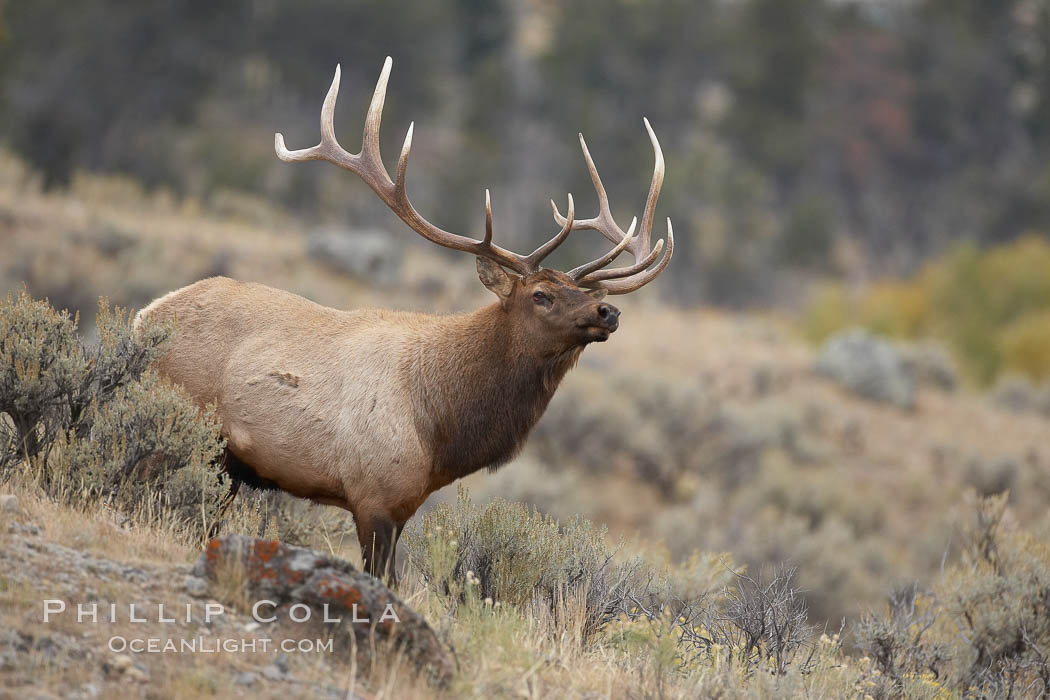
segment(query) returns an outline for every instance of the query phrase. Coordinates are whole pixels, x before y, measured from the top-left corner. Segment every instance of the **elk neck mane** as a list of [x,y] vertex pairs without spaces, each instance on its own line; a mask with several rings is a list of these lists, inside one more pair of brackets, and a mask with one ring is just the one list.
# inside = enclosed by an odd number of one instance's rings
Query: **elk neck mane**
[[494,470],[514,457],[541,416],[563,377],[576,363],[583,347],[578,346],[556,355],[541,357],[512,321],[509,314],[497,303],[470,313],[436,317],[436,327],[422,337],[406,358],[404,369],[412,390],[415,427],[426,444],[432,445],[434,477],[440,482],[448,482],[486,467]]

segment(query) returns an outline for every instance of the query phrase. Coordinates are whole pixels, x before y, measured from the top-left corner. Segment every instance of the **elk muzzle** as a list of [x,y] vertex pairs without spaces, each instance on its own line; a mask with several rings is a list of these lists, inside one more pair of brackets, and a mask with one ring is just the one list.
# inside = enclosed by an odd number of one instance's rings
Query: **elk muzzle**
[[608,339],[612,332],[618,330],[620,311],[613,305],[603,302],[598,304],[593,308],[593,312],[586,321],[580,324],[586,335],[586,342],[602,342]]

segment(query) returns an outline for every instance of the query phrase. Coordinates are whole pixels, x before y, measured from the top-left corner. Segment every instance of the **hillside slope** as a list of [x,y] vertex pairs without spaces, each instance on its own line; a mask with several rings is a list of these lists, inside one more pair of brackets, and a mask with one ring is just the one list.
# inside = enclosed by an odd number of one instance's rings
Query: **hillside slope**
[[[968,488],[985,495],[1009,489],[1011,511],[1022,526],[1037,526],[1047,518],[1045,504],[1050,497],[1050,422],[1036,413],[1015,412],[965,387],[953,390],[921,385],[911,411],[861,399],[811,371],[816,351],[801,341],[788,320],[759,315],[670,308],[660,301],[657,288],[615,300],[623,310],[621,328],[610,342],[589,347],[559,391],[522,457],[493,475],[481,472],[467,481],[476,496],[524,500],[561,517],[578,512],[652,548],[666,547],[679,559],[695,550],[728,552],[754,567],[788,561],[798,565],[815,620],[822,622],[880,607],[889,589],[935,577],[946,555],[951,560],[956,513]],[[350,278],[308,251],[309,237],[302,224],[256,200],[224,194],[207,204],[177,200],[162,192],[146,193],[127,180],[81,175],[67,194],[42,194],[30,174],[10,157],[0,157],[0,291],[14,290],[24,282],[32,293],[85,312],[85,327],[98,295],[131,307],[206,275],[221,273],[272,284],[338,307],[385,305],[435,311],[460,310],[491,302],[466,257],[440,255],[401,227],[389,234],[406,249],[399,282],[385,287]],[[353,541],[350,518],[336,510],[289,503],[298,524],[280,535],[293,541],[325,527]],[[454,489],[434,495],[432,503],[450,500]]]

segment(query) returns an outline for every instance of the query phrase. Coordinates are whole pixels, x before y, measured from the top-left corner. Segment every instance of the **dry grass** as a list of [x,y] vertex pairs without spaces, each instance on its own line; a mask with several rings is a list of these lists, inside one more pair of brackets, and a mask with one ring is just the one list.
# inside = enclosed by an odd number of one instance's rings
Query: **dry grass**
[[[126,517],[101,504],[79,508],[58,505],[44,496],[41,491],[19,479],[3,484],[3,492],[19,497],[19,520],[38,525],[48,541],[76,550],[106,558],[118,558],[128,563],[153,563],[190,562],[196,559],[197,551],[187,544],[183,532],[165,524],[162,518],[157,518],[147,527],[128,526]],[[0,538],[10,536],[5,528],[0,530]]]
[[[941,676],[905,670],[888,679],[882,660],[846,654],[838,635],[799,636],[800,650],[786,667],[747,650],[742,642],[767,618],[761,609],[795,597],[784,581],[772,586],[733,574],[725,556],[696,558],[679,566],[634,544],[618,554],[621,561],[641,553],[672,589],[722,607],[714,617],[692,617],[692,607],[675,613],[646,612],[644,597],[594,634],[585,632],[591,623],[586,589],[575,589],[550,603],[544,599],[515,605],[484,599],[466,574],[439,586],[409,566],[398,594],[423,615],[454,653],[458,672],[444,691],[426,685],[397,654],[379,652],[385,663],[363,674],[345,655],[318,652],[289,654],[286,677],[269,681],[260,673],[276,661],[272,650],[189,654],[131,654],[128,662],[139,671],[119,671],[123,659],[105,647],[113,635],[177,640],[200,634],[230,638],[297,638],[295,629],[249,626],[238,573],[232,572],[216,598],[231,605],[218,625],[201,625],[203,601],[189,598],[180,584],[198,550],[185,545],[189,533],[170,529],[162,512],[149,522],[141,518],[117,524],[111,511],[99,503],[74,507],[54,502],[20,477],[0,484],[0,492],[17,495],[20,507],[0,520],[0,555],[14,565],[0,577],[0,626],[26,642],[14,665],[0,663],[0,683],[23,696],[26,689],[63,695],[90,682],[104,694],[139,697],[262,696],[327,696],[357,693],[366,698],[567,697],[755,698],[776,697],[859,697],[905,690],[907,697],[950,698],[942,678],[968,679],[965,665],[940,668]],[[994,522],[979,516],[965,533],[969,556],[996,563],[971,571],[969,558],[943,574],[937,599],[945,608],[932,632],[937,643],[963,644],[953,629],[967,605],[978,605],[988,620],[998,620],[983,591],[996,580],[1044,595],[1050,584],[1047,551],[1039,538],[1019,531],[1002,498],[979,505],[978,513],[994,512]],[[149,623],[133,625],[121,608],[117,621],[85,626],[67,614],[45,625],[41,618],[43,600],[54,598],[70,602],[141,602]],[[186,602],[195,607],[193,625],[153,623],[159,603],[178,611]],[[1023,659],[1012,666],[1025,683],[1038,682],[1037,665]],[[257,528],[259,519],[245,516],[232,529]],[[1047,643],[1045,632],[1031,628],[1036,651]],[[257,674],[250,689],[236,681],[241,672]],[[984,626],[987,643],[995,643],[994,626]],[[40,524],[39,535],[14,529]],[[966,646],[947,661],[968,658]],[[503,517],[515,517],[515,510],[502,508]],[[1002,681],[993,668],[990,683]],[[1013,567],[1023,576],[1007,578]],[[713,625],[724,626],[725,637]]]

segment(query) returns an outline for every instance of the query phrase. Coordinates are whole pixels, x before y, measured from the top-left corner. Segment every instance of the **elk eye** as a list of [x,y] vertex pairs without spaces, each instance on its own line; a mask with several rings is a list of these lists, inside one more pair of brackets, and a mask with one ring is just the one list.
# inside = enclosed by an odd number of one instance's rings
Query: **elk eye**
[[536,291],[533,294],[534,303],[542,305],[550,305],[551,301],[548,295],[541,291]]

